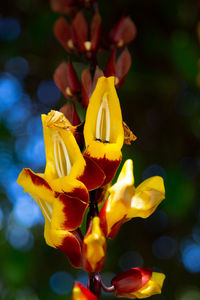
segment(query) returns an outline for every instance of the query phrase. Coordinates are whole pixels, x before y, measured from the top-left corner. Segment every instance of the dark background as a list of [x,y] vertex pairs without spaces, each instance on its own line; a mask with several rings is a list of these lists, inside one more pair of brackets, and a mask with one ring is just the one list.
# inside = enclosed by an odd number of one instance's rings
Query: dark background
[[[154,175],[164,176],[166,188],[166,198],[153,215],[146,220],[136,219],[124,225],[115,239],[109,242],[106,264],[103,271],[103,276],[106,282],[120,271],[132,267],[141,266],[152,267],[165,273],[167,277],[164,286],[162,295],[153,296],[152,299],[174,300],[200,300],[199,276],[200,270],[200,220],[199,185],[200,163],[199,150],[200,128],[200,79],[198,79],[198,60],[200,56],[200,33],[197,29],[200,8],[199,1],[169,0],[135,0],[111,1],[101,0],[99,6],[103,21],[103,29],[106,33],[113,25],[122,11],[131,17],[137,26],[137,37],[129,46],[133,63],[124,85],[118,92],[124,120],[138,137],[137,141],[131,146],[124,146],[122,159],[133,158],[136,186],[144,179]],[[0,4],[0,175],[1,196],[0,205],[0,299],[13,300],[71,299],[70,292],[75,279],[85,283],[87,274],[72,268],[63,254],[45,244],[43,236],[43,219],[37,206],[29,196],[22,193],[22,189],[16,183],[17,176],[23,167],[29,167],[36,171],[43,170],[45,163],[40,114],[46,113],[51,109],[59,109],[66,101],[52,82],[53,73],[60,62],[68,59],[68,55],[53,36],[53,24],[60,15],[51,11],[48,1],[30,0],[8,1]],[[84,67],[80,62],[79,58],[72,56],[79,74]],[[108,56],[102,52],[99,57],[103,68]]]

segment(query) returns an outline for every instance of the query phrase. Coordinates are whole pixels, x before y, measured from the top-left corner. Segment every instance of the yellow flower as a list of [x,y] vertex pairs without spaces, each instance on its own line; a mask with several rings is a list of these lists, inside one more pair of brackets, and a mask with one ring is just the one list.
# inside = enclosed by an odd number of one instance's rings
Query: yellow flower
[[109,190],[110,194],[100,213],[101,226],[105,234],[110,237],[114,237],[123,223],[135,217],[146,218],[152,214],[160,203],[165,197],[165,192],[164,183],[162,177],[156,176],[149,178],[142,183],[136,188],[134,187],[133,164],[132,160],[127,160],[123,166],[117,181]]
[[124,141],[124,132],[123,128],[121,110],[119,100],[116,91],[114,83],[114,77],[99,77],[96,87],[90,99],[86,114],[86,117],[84,129],[84,135],[86,147],[85,155],[91,158],[101,167],[104,172],[106,176],[104,183],[104,185],[111,181],[121,161],[122,156],[121,151]]
[[[74,232],[82,222],[85,211],[88,205],[89,197],[87,188],[90,189],[98,187],[104,180],[104,173],[95,163],[88,158],[84,158],[72,133],[69,129],[71,125],[61,112],[52,111],[47,115],[42,115],[42,119],[46,156],[46,166],[44,174],[37,174],[29,169],[23,169],[20,174],[17,182],[34,198],[40,207],[45,219],[45,227],[44,234],[46,242],[50,246],[58,248],[67,254],[71,262],[76,266],[80,266],[81,261],[80,254],[81,251],[80,240]],[[96,172],[99,176],[97,178],[93,177]]]

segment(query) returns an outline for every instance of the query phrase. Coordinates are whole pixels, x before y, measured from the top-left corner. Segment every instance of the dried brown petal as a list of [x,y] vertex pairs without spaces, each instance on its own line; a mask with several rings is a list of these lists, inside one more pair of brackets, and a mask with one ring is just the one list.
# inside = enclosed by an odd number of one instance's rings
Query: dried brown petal
[[137,138],[133,133],[125,122],[123,122],[124,136],[124,144],[130,145],[133,140],[134,142]]

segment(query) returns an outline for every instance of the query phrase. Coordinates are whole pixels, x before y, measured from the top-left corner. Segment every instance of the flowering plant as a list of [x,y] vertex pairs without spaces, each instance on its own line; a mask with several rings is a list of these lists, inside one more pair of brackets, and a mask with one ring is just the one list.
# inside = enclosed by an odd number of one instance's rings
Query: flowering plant
[[[73,51],[79,55],[84,55],[90,63],[90,68],[86,68],[82,73],[81,84],[71,61],[67,63],[63,62],[55,71],[54,80],[63,93],[65,97],[73,99],[73,109],[67,104],[62,107],[60,111],[51,110],[47,115],[42,114],[42,122],[46,156],[46,167],[44,173],[35,173],[29,169],[23,169],[18,178],[18,182],[35,200],[43,213],[45,221],[44,236],[47,244],[64,252],[73,266],[79,268],[83,268],[88,274],[88,284],[87,288],[76,282],[73,289],[73,300],[98,299],[102,289],[107,292],[112,292],[116,297],[139,298],[144,298],[161,292],[165,274],[154,272],[149,268],[132,268],[119,274],[113,278],[109,287],[103,283],[100,273],[104,265],[106,256],[106,239],[115,237],[122,224],[136,217],[146,218],[152,214],[165,196],[163,178],[156,176],[147,179],[137,187],[134,186],[133,163],[129,158],[124,164],[115,184],[111,184],[113,178],[120,165],[122,158],[121,150],[124,143],[129,144],[137,138],[123,121],[119,100],[115,89],[121,87],[131,64],[131,57],[128,49],[124,49],[115,63],[116,50],[128,44],[135,36],[136,29],[134,24],[130,19],[123,16],[111,30],[107,42],[101,43],[101,19],[96,2],[92,4],[95,11],[89,29],[80,7],[91,5],[90,1],[64,1],[54,0],[51,5],[55,10],[72,14],[72,23],[68,24],[64,18],[59,18],[54,27],[55,35],[67,51]],[[106,48],[111,54],[104,72],[97,66],[97,52]],[[85,122],[81,123],[75,107],[75,101],[80,101],[86,112]],[[84,233],[80,227],[87,212],[87,225]],[[99,204],[103,205],[99,212]]]

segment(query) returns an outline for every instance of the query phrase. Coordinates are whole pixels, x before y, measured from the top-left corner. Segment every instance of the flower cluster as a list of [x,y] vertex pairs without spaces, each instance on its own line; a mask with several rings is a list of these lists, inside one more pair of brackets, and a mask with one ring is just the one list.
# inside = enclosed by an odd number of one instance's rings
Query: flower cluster
[[[131,64],[131,57],[127,48],[123,49],[116,61],[116,50],[125,46],[135,37],[135,24],[128,18],[123,16],[111,30],[108,36],[108,42],[102,42],[101,29],[101,18],[96,8],[89,27],[80,9],[82,5],[87,6],[95,1],[84,1],[52,0],[52,6],[55,10],[73,14],[71,25],[62,16],[55,24],[54,31],[57,38],[64,48],[69,52],[84,56],[90,62],[90,67],[83,70],[80,82],[71,61],[62,63],[55,72],[54,77],[55,82],[66,98],[71,98],[73,102],[73,111],[68,101],[59,111],[52,110],[46,115],[42,114],[42,122],[46,156],[46,167],[44,173],[36,173],[29,169],[23,169],[18,178],[18,183],[35,199],[41,210],[45,220],[44,237],[47,244],[65,253],[72,265],[77,268],[83,268],[88,274],[88,288],[77,282],[73,289],[73,300],[94,300],[99,298],[102,289],[107,292],[112,292],[116,297],[139,298],[144,298],[161,292],[165,274],[154,272],[149,268],[133,268],[119,274],[113,278],[109,287],[103,283],[100,273],[104,265],[106,256],[106,242],[108,238],[114,238],[118,232],[122,224],[136,217],[146,218],[152,214],[165,196],[164,180],[158,176],[149,178],[136,187],[134,186],[133,161],[129,158],[123,165],[116,182],[112,185],[112,181],[121,162],[123,143],[128,144],[137,139],[122,119],[122,114],[116,88],[121,87]],[[97,52],[106,48],[109,43],[110,57],[103,72],[97,65]],[[86,112],[85,122],[81,123],[75,107],[75,101],[80,101]],[[87,218],[86,228],[81,227],[85,214]]]
[[[47,115],[42,115],[42,120],[46,153],[46,166],[44,174],[37,174],[29,169],[23,169],[18,178],[18,182],[36,201],[40,207],[45,219],[45,226],[44,235],[47,244],[64,252],[75,267],[81,267],[90,274],[92,278],[99,273],[104,265],[106,253],[106,238],[114,238],[122,224],[135,217],[145,218],[152,214],[158,205],[164,198],[165,193],[163,179],[158,176],[151,177],[135,188],[134,183],[132,160],[127,160],[123,166],[116,183],[110,187],[111,182],[122,159],[121,149],[124,142],[124,131],[120,106],[114,83],[114,77],[100,77],[88,105],[83,132],[85,144],[85,149],[82,154],[73,133],[74,128],[61,112],[52,111]],[[161,291],[164,274],[154,273],[149,269],[131,269],[116,276],[112,281],[113,292],[117,296],[137,297],[141,298]],[[88,207],[88,225],[84,237],[80,229],[84,215]],[[99,214],[97,205],[103,201],[108,192],[109,194]]]

